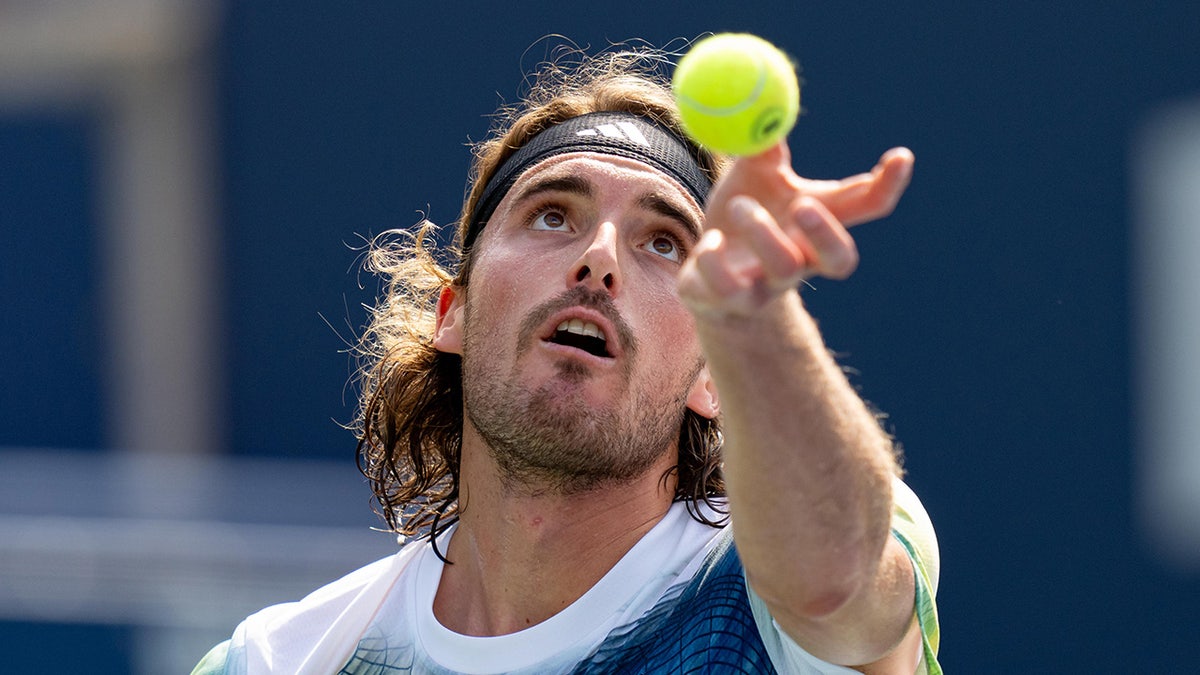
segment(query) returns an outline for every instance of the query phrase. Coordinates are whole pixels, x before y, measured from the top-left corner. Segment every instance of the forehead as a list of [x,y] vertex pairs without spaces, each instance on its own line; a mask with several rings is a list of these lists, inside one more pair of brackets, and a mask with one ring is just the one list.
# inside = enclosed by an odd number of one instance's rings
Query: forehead
[[688,190],[665,173],[641,161],[609,154],[590,152],[574,152],[551,157],[526,170],[517,180],[502,201],[497,211],[504,210],[528,191],[545,182],[564,177],[582,178],[598,187],[626,191],[637,196],[652,193],[676,203],[700,221],[702,213],[702,208]]

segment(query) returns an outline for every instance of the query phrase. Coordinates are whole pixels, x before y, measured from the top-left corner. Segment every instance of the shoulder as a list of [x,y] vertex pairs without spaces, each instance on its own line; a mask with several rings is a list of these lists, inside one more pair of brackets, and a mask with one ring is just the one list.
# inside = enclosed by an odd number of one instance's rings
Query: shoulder
[[[343,652],[352,649],[409,561],[427,542],[421,541],[408,544],[398,553],[367,565],[314,591],[300,600],[267,607],[247,617],[237,628],[231,640],[224,643],[226,669],[200,670],[201,674],[276,672],[294,671],[303,663],[345,660]],[[219,645],[200,664],[207,665],[212,658],[215,663]]]
[[300,600],[267,607],[246,618],[246,624],[260,630],[277,631],[295,623],[311,624],[322,615],[328,614],[335,616],[374,582],[387,573],[394,563],[396,554],[367,565],[315,590]]

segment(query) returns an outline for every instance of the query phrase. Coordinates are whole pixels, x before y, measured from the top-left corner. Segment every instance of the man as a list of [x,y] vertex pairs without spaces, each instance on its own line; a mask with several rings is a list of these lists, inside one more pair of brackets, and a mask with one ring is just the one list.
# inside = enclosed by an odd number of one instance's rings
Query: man
[[913,158],[904,148],[888,152],[872,172],[840,181],[807,181],[793,174],[786,146],[728,163],[685,140],[654,52],[602,54],[569,70],[550,65],[522,106],[509,111],[494,136],[477,148],[472,188],[459,223],[460,257],[452,274],[426,245],[428,231],[377,241],[369,264],[390,282],[361,344],[364,368],[359,461],[392,528],[414,538],[394,556],[361,569],[298,602],[272,607],[249,618],[196,668],[199,673],[682,673],[686,672],[887,673],[938,672],[935,593],[938,561],[933,529],[915,496],[899,481],[894,445],[831,358],[796,289],[809,276],[845,278],[858,263],[848,226],[889,214],[910,180]]

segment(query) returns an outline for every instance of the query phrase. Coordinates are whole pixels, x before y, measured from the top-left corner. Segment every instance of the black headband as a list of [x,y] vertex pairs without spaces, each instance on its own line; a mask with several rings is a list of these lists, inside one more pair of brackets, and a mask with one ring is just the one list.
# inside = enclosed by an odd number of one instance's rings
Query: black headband
[[622,112],[595,112],[568,119],[541,131],[504,162],[489,181],[473,211],[463,243],[463,251],[469,250],[490,217],[521,174],[534,165],[553,156],[574,152],[595,152],[619,156],[643,162],[670,176],[692,195],[703,208],[712,181],[698,163],[694,148],[673,132],[646,117]]

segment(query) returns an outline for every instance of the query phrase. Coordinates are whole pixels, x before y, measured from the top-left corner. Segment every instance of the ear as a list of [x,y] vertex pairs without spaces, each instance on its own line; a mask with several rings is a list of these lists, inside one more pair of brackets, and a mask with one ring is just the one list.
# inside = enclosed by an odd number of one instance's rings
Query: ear
[[707,419],[714,419],[720,412],[718,392],[706,364],[701,370],[687,397],[686,404],[690,410]]
[[465,296],[465,289],[452,286],[448,286],[441,291],[438,302],[433,345],[436,349],[443,352],[462,355],[462,331]]

